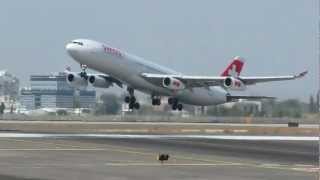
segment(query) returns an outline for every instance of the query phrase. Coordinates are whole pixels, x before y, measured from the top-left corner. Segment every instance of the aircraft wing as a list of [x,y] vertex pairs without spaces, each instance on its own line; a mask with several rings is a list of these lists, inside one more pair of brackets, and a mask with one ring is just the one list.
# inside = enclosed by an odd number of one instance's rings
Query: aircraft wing
[[200,87],[213,86],[217,86],[222,85],[225,78],[226,77],[218,76],[220,77],[204,76],[194,76],[176,75],[156,74],[144,73],[140,74],[147,80],[155,84],[162,84],[162,80],[167,77],[170,77],[175,78],[183,82],[186,86],[187,87],[191,88],[192,87]]
[[286,76],[281,76],[259,77],[239,77],[240,80],[246,85],[252,85],[257,83],[261,83],[268,82],[277,81],[292,80],[301,78],[305,76],[305,75],[309,72],[305,71],[301,73],[296,75]]
[[[219,76],[193,76],[179,75],[161,74],[143,73],[140,75],[150,82],[154,83],[155,84],[161,85],[164,78],[170,77],[175,78],[179,80],[184,83],[187,88],[198,87],[219,86],[223,86],[224,82],[227,77]],[[249,77],[239,76],[237,79],[241,80],[244,84],[245,85],[255,85],[253,84],[268,82],[277,81],[292,80],[304,77],[307,73],[307,71],[306,71],[297,75],[285,76],[281,76],[259,77]]]
[[[105,79],[106,80],[111,82],[115,84],[119,87],[122,88],[123,86],[122,82],[115,78],[107,74],[91,74],[91,76],[97,76]],[[90,76],[88,77],[90,78]],[[88,80],[90,81],[90,79]]]
[[107,88],[114,85],[115,84],[121,88],[123,87],[123,83],[119,80],[107,74],[96,74],[86,73],[85,71],[79,72],[74,72],[69,69],[71,68],[67,68],[64,72],[65,75],[68,83],[72,86],[77,88],[82,87],[86,87],[88,84],[88,82],[94,86],[95,87],[103,88]]

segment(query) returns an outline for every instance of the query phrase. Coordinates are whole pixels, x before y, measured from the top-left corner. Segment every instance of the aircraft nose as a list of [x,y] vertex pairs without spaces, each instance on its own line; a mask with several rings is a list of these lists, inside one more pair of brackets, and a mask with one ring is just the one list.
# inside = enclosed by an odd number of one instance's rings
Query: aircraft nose
[[65,48],[68,53],[72,56],[74,56],[77,51],[78,51],[78,46],[77,48],[76,44],[70,43],[68,43]]

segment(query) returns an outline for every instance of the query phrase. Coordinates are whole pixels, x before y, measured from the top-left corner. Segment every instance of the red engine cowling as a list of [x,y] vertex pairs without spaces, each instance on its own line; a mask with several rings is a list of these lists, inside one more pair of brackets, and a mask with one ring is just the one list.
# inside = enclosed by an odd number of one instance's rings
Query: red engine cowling
[[180,90],[185,89],[185,87],[184,83],[177,79],[172,77],[166,77],[165,79],[164,77],[162,84],[164,85],[162,86],[171,90]]
[[224,81],[224,87],[226,87],[226,88],[231,90],[242,91],[246,89],[246,87],[244,83],[239,79],[232,77],[227,77]]

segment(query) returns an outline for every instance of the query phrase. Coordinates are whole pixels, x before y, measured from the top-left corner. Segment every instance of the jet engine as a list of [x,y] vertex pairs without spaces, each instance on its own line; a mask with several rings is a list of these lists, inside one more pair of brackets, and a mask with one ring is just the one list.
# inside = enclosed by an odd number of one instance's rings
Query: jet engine
[[177,79],[172,77],[166,77],[165,79],[164,77],[162,84],[164,85],[162,86],[171,90],[180,90],[185,89],[185,87],[184,83]]
[[107,88],[111,86],[112,84],[112,82],[101,76],[95,75],[91,75],[88,80],[91,85],[95,87],[102,88]]
[[246,87],[244,83],[239,79],[232,77],[227,77],[224,81],[224,87],[228,88],[226,89],[241,91],[246,89]]
[[88,86],[88,82],[85,77],[81,77],[79,74],[75,73],[68,73],[66,76],[67,83],[71,86],[78,89],[82,89],[87,87]]

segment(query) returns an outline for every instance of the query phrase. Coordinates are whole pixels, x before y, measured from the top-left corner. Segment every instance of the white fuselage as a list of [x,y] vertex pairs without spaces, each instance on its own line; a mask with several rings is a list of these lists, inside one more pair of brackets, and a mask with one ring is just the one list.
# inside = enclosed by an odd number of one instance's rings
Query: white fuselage
[[222,88],[218,86],[209,88],[189,88],[176,91],[168,89],[162,86],[162,84],[157,85],[148,81],[141,76],[142,73],[167,74],[181,75],[182,74],[172,70],[145,60],[141,58],[111,47],[105,44],[90,40],[82,39],[78,41],[84,42],[82,46],[71,43],[67,44],[66,48],[68,52],[73,58],[75,60],[81,64],[87,65],[90,68],[109,75],[119,80],[125,84],[135,89],[154,96],[169,96],[178,98],[180,102],[188,104],[204,106],[221,104],[226,102],[226,96],[228,93]]

